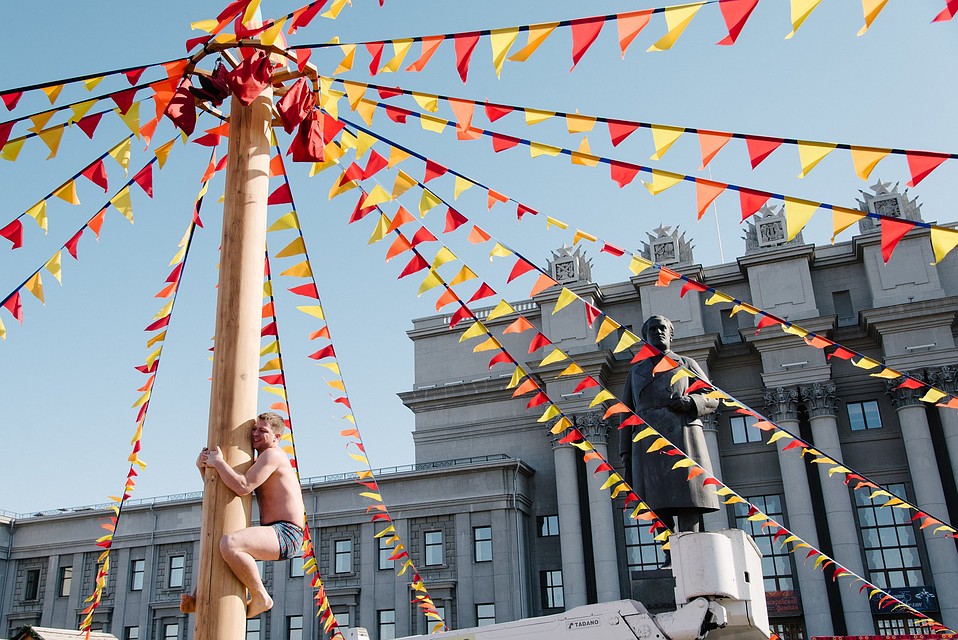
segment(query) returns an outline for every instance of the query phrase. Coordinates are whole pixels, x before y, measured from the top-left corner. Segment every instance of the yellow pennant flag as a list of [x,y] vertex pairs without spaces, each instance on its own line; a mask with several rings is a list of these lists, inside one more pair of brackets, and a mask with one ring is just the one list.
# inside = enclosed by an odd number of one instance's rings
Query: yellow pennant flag
[[37,298],[40,302],[45,304],[44,299],[42,281],[39,271],[30,277],[24,285],[27,290]]
[[157,159],[160,170],[164,167],[169,154],[173,147],[175,140],[175,138],[154,149],[154,154]]
[[840,210],[836,208],[833,211],[833,232],[831,241],[834,245],[835,239],[840,232],[866,217],[864,213],[858,213],[848,210]]
[[787,231],[787,241],[793,240],[805,226],[819,207],[820,204],[785,196],[785,207]]
[[685,128],[659,125],[650,125],[655,152],[650,159],[659,161],[684,132]]
[[653,196],[657,195],[662,192],[683,181],[683,175],[652,169],[652,182],[645,182],[643,179],[643,183]]
[[267,228],[267,232],[272,232],[281,230],[296,229],[300,229],[298,218],[296,211],[291,211],[279,218],[269,227]]
[[70,106],[71,111],[71,115],[67,123],[75,123],[82,119],[90,110],[95,105],[97,101],[95,98],[87,101]]
[[140,126],[139,109],[140,103],[136,102],[135,101],[125,115],[119,112],[119,108],[115,109],[119,117],[130,130],[133,133],[139,138],[140,136]]
[[380,217],[374,230],[369,239],[367,244],[371,245],[380,241],[385,238],[389,231],[390,221],[384,214],[380,213]]
[[614,353],[618,353],[632,346],[640,341],[640,338],[630,331],[626,330],[621,337],[617,345],[613,350]]
[[555,30],[559,23],[548,23],[528,26],[528,38],[526,46],[522,49],[508,58],[509,61],[523,62],[527,60],[549,36]]
[[814,9],[820,4],[821,0],[791,0],[791,13],[792,31],[784,39],[791,39],[799,28],[809,16]]
[[77,196],[75,181],[71,180],[54,191],[53,195],[73,205],[79,205],[80,202]]
[[[260,42],[264,45],[269,46],[273,46],[281,37],[282,30],[286,21],[285,17],[276,21],[260,35]],[[286,46],[284,42],[282,46]]]
[[469,280],[477,278],[477,275],[467,266],[463,266],[457,274],[449,284],[453,286]]
[[[338,113],[339,99],[346,95],[342,92],[329,90],[320,93],[320,106],[329,113],[331,117],[338,120]],[[347,137],[354,140],[356,138],[347,132],[344,132],[340,135],[344,145]]]
[[47,160],[51,159],[55,157],[58,151],[59,145],[61,141],[65,127],[61,125],[58,125],[50,129],[42,131],[38,135],[51,152],[47,158]]
[[87,91],[92,91],[104,78],[104,76],[100,76],[88,79],[83,81],[84,86]]
[[868,370],[878,367],[881,364],[877,361],[867,357],[861,357],[857,362],[852,360],[852,364],[856,367]]
[[583,137],[578,149],[570,154],[572,164],[590,167],[594,167],[598,165],[599,161],[599,157],[592,154],[590,146],[587,137]]
[[292,241],[275,256],[277,258],[282,258],[289,257],[306,253],[306,248],[302,236],[298,236]]
[[558,156],[561,152],[561,148],[537,142],[530,142],[529,146],[530,150],[530,157],[535,158],[541,155],[546,155],[550,157]]
[[502,299],[496,306],[487,316],[487,321],[491,321],[498,318],[515,312],[515,310],[506,300]]
[[558,220],[547,215],[546,222],[547,230],[553,226],[555,226],[564,230],[568,228],[569,225],[566,223]]
[[321,305],[310,305],[308,306],[296,306],[297,310],[306,314],[317,318],[320,320],[325,320],[324,312]]
[[346,95],[351,109],[355,111],[360,102],[364,96],[368,85],[361,83],[351,81],[343,82]]
[[340,45],[340,47],[344,53],[344,57],[340,63],[334,73],[334,75],[338,75],[352,69],[355,58],[356,44],[346,44],[344,45]]
[[362,100],[356,110],[356,111],[367,125],[371,126],[376,112],[376,103],[368,100]]
[[63,88],[63,83],[58,85],[51,86],[40,88],[43,92],[48,98],[51,105],[53,105],[60,94]]
[[562,416],[550,430],[553,435],[558,435],[573,425],[571,421],[567,416]]
[[329,19],[336,19],[342,10],[350,0],[334,0],[334,1],[329,10],[328,10],[320,15]]
[[555,315],[558,311],[567,306],[578,298],[576,294],[567,288],[563,287],[561,291],[551,315]]
[[513,254],[513,252],[501,244],[502,243],[497,242],[490,253],[490,262],[492,262],[494,257],[506,257]]
[[44,266],[57,280],[62,285],[61,251],[57,251],[45,264]]
[[146,344],[147,348],[151,347],[155,344],[162,341],[166,339],[167,331],[165,330],[160,333],[154,336],[149,340],[148,340]]
[[560,415],[560,411],[556,405],[551,404],[545,411],[542,415],[537,421],[539,423],[546,422],[555,417]]
[[588,133],[594,128],[597,118],[593,116],[580,115],[577,110],[575,114],[566,114],[565,117],[569,134],[582,133]]
[[947,396],[948,394],[934,388],[930,388],[920,399],[921,402],[936,403],[941,399]]
[[577,364],[573,362],[561,372],[558,374],[557,378],[560,377],[574,375],[580,375],[586,372]]
[[38,134],[42,133],[47,123],[49,122],[56,111],[54,110],[48,110],[50,111],[42,112],[29,117],[33,125],[27,130]]
[[436,133],[442,133],[449,121],[424,114],[421,114],[419,117],[421,128],[426,131],[430,131]]
[[20,137],[6,143],[0,151],[0,155],[4,158],[10,161],[15,161],[19,154],[23,146],[26,139],[25,137]]
[[410,157],[408,153],[396,147],[391,147],[387,167],[392,168]]
[[615,396],[610,392],[606,389],[602,389],[595,397],[592,401],[589,406],[590,408],[598,405],[605,401],[610,400],[615,400]]
[[129,185],[122,188],[118,193],[111,198],[110,203],[126,218],[132,223],[134,223],[133,209],[132,206]]
[[366,196],[363,201],[361,208],[365,208],[381,204],[388,202],[392,199],[390,195],[381,185],[377,184]]
[[432,262],[431,269],[435,269],[444,264],[457,260],[458,258],[447,246],[443,246],[437,253]]
[[5,340],[6,336],[6,330],[4,325],[2,321],[2,319],[0,319],[0,340]]
[[508,28],[491,30],[490,41],[492,52],[492,58],[497,77],[501,76],[502,67],[506,56],[509,50],[513,45],[517,37],[519,31],[518,27],[512,27]]
[[132,139],[128,137],[123,141],[111,149],[108,152],[124,170],[127,175],[128,173],[131,154],[131,145]]
[[513,373],[509,383],[506,388],[511,389],[517,386],[521,380],[523,378],[527,375],[521,366],[517,366]]
[[273,358],[265,363],[260,367],[259,371],[262,372],[273,370],[281,370],[281,362],[280,358]]
[[648,52],[657,51],[663,51],[671,48],[687,27],[696,14],[705,3],[701,2],[692,4],[670,6],[665,8],[664,13],[668,31],[664,36],[647,49]]
[[856,174],[863,180],[868,180],[871,173],[879,161],[889,155],[891,150],[866,147],[859,147],[851,146],[850,151]]
[[858,36],[864,35],[870,27],[872,23],[888,2],[888,0],[862,0],[863,10],[865,23],[857,33]]
[[305,260],[287,269],[280,274],[282,276],[287,276],[307,278],[312,277],[313,275],[309,262]]
[[423,281],[419,289],[418,294],[419,296],[433,288],[442,284],[442,278],[432,269],[430,269],[426,277]]
[[935,256],[935,264],[939,263],[958,243],[958,231],[933,226],[931,229],[931,241]]
[[392,42],[394,56],[380,69],[380,73],[396,72],[401,68],[403,61],[407,55],[413,42],[413,39],[400,39]]
[[597,237],[593,235],[583,231],[577,228],[573,238],[573,245],[577,244],[581,240],[585,240],[591,242],[597,242]]
[[399,169],[392,192],[392,197],[393,199],[397,198],[404,193],[417,184],[417,180],[403,171]]
[[797,143],[802,171],[797,177],[803,178],[823,159],[836,148],[837,144],[833,143],[808,142],[799,140]]
[[640,256],[633,255],[632,259],[631,259],[629,268],[633,275],[638,275],[648,268],[652,266],[652,262]]
[[476,321],[461,335],[458,342],[461,343],[469,339],[476,337],[487,335],[488,331],[481,321]]
[[271,353],[279,353],[279,345],[278,340],[274,340],[261,349],[260,355],[261,357]]
[[488,339],[476,346],[473,350],[474,353],[492,350],[495,349],[501,349],[501,344],[493,337],[489,337]]
[[473,186],[475,186],[473,182],[461,176],[455,176],[454,196],[454,200],[458,200],[459,196],[464,192]]
[[374,145],[377,139],[369,134],[361,131],[356,137],[356,158],[359,159]]
[[42,200],[26,211],[25,214],[35,219],[39,227],[46,233],[48,229],[48,221],[46,213],[47,206],[46,204],[46,200]]
[[542,111],[540,110],[526,108],[524,111],[526,124],[531,126],[547,120],[555,116],[555,112]]
[[425,217],[430,210],[441,204],[441,199],[437,196],[427,189],[424,189],[419,204],[419,209],[421,217]]
[[597,337],[595,341],[597,343],[599,342],[611,333],[616,329],[621,327],[621,325],[608,317],[605,317],[597,333]]
[[423,109],[430,112],[436,112],[438,109],[438,97],[439,96],[412,91],[412,96],[419,106]]
[[710,306],[719,303],[723,303],[732,302],[733,298],[725,294],[718,292],[716,292],[706,300],[705,305]]

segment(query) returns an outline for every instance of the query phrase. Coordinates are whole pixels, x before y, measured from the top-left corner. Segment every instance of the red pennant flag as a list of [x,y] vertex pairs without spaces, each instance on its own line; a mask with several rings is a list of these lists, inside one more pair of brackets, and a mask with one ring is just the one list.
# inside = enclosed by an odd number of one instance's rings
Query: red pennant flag
[[597,38],[605,22],[604,17],[589,18],[574,20],[570,22],[573,43],[572,46],[572,71]]
[[633,364],[655,356],[661,353],[646,343],[642,347],[638,353],[631,360],[630,364]]
[[[92,139],[95,131],[102,117],[103,113],[94,113],[86,116],[77,122],[77,126],[86,134],[89,139]],[[187,133],[192,135],[192,129]],[[194,124],[195,126],[195,110],[194,112]],[[192,100],[192,96],[190,96],[190,100]]]
[[19,291],[14,291],[1,305],[6,308],[18,322],[22,325],[23,321],[23,314]]
[[170,283],[176,282],[180,278],[184,262],[179,262],[181,263],[177,264],[168,276],[165,282]]
[[686,391],[686,394],[690,394],[696,391],[704,389],[712,389],[712,386],[706,382],[700,379],[696,379],[688,388]]
[[366,49],[370,54],[372,59],[369,66],[369,71],[370,75],[375,75],[378,73],[385,42],[370,42],[365,44]]
[[154,331],[161,328],[168,326],[172,315],[166,315],[147,326],[143,331]]
[[416,272],[429,268],[429,264],[423,257],[418,254],[416,254],[410,261],[399,275],[397,279],[399,279]]
[[0,149],[4,146],[9,139],[10,134],[15,121],[11,121],[0,123]]
[[584,389],[599,386],[599,383],[591,376],[586,376],[576,387],[572,393],[578,393]]
[[137,90],[135,87],[111,94],[110,96],[119,109],[122,115],[126,115],[130,108],[132,107]]
[[7,224],[4,228],[0,229],[0,235],[13,243],[11,249],[16,249],[22,247],[23,226],[19,219],[15,219]]
[[763,315],[756,328],[755,336],[756,334],[757,336],[760,330],[766,327],[773,326],[778,324],[782,324],[780,320],[768,315]]
[[765,192],[760,192],[745,188],[739,188],[739,194],[743,221],[755,214],[770,198],[772,194]]
[[958,12],[958,0],[947,0],[945,8],[934,18],[932,22],[938,22],[951,21]]
[[446,223],[444,233],[448,233],[455,230],[469,221],[460,213],[451,207],[448,207],[446,215]]
[[897,245],[907,232],[914,228],[913,223],[888,218],[881,219],[881,249],[884,262],[888,262],[894,250]]
[[345,126],[345,122],[339,121],[324,113],[323,116],[323,141],[327,144],[335,138]]
[[421,243],[426,242],[437,241],[437,238],[425,227],[420,227],[413,236],[410,241],[410,245],[414,247]]
[[277,188],[273,193],[268,196],[267,205],[292,204],[292,198],[290,188],[287,182]]
[[95,184],[103,188],[104,192],[108,192],[108,176],[102,159],[98,159],[97,161],[89,166],[80,173]]
[[546,336],[540,332],[532,339],[528,352],[530,354],[552,343]]
[[278,335],[276,322],[274,321],[269,323],[261,329],[261,337],[268,336],[266,335],[276,336]]
[[[192,135],[195,129],[197,117],[195,99],[190,91],[191,83],[187,77],[176,90],[165,110],[164,114],[180,129],[188,135]],[[84,118],[77,123],[82,130]],[[92,138],[92,132],[86,134]],[[93,114],[98,116],[103,114]]]
[[839,358],[843,360],[849,360],[857,354],[844,348],[839,346],[835,350],[830,353],[826,354],[826,359],[830,360],[833,356]]
[[318,360],[330,357],[336,357],[333,345],[328,345],[314,353],[308,356],[311,359]]
[[595,320],[601,315],[601,311],[597,308],[589,303],[585,303],[585,310],[587,322],[590,327],[594,324]]
[[783,139],[758,136],[745,136],[748,151],[752,168],[754,169],[766,158],[783,143]]
[[398,87],[392,87],[394,88],[380,86],[376,88],[378,93],[381,99],[388,99],[402,94],[403,90]]
[[929,174],[951,156],[947,154],[917,151],[912,151],[905,154],[912,178],[906,185],[913,188]]
[[511,356],[507,353],[503,351],[498,354],[491,359],[489,365],[489,369],[493,368],[496,364],[507,363],[513,362]]
[[307,64],[312,54],[312,50],[308,49],[302,49],[291,52],[295,54],[297,65],[298,70],[302,73],[306,67]]
[[646,423],[640,418],[634,414],[621,422],[619,429],[621,429],[630,426],[637,426]]
[[282,121],[284,130],[289,134],[293,132],[306,117],[313,108],[315,103],[315,99],[306,77],[300,77],[277,103],[276,107]]
[[450,319],[450,328],[453,328],[467,316],[471,315],[469,309],[464,306],[460,306]]
[[348,408],[351,409],[351,407],[349,401],[346,397],[342,397],[334,399],[334,402],[342,404]]
[[685,282],[680,292],[680,298],[684,298],[687,292],[694,290],[694,291],[703,292],[708,291],[708,287],[703,284],[690,280]]
[[228,82],[231,91],[243,105],[248,106],[259,96],[272,79],[272,66],[268,54],[261,50],[256,50],[250,57],[241,61],[239,65],[228,74]]
[[488,297],[496,295],[496,292],[490,287],[486,283],[482,283],[476,292],[468,301],[469,303]]
[[318,111],[311,110],[304,121],[300,123],[299,128],[286,154],[291,154],[294,162],[323,162],[325,158],[323,139],[323,125]]
[[314,299],[319,299],[318,291],[315,284],[311,283],[300,285],[287,289],[293,294]]
[[153,198],[153,176],[152,169],[153,163],[149,162],[135,175],[132,180],[143,189],[146,194],[151,198]]
[[347,167],[339,181],[339,186],[342,186],[352,181],[359,181],[363,179],[363,169],[357,164],[354,162]]
[[607,242],[605,242],[599,252],[604,252],[608,253],[617,257],[621,257],[625,253],[625,249],[620,248]]
[[12,111],[17,105],[23,94],[24,93],[21,91],[5,93],[2,96],[3,101],[8,111]]
[[206,45],[214,37],[210,35],[206,35],[188,39],[185,43],[185,48],[186,52],[190,52],[196,47],[200,45]]
[[484,109],[488,119],[493,122],[512,112],[515,108],[508,106],[498,105],[486,102],[484,106]]
[[251,0],[234,0],[221,11],[217,16],[217,20],[221,22],[227,22],[232,20],[240,14],[245,11]]
[[436,310],[439,311],[445,306],[449,304],[458,300],[458,296],[456,295],[455,291],[450,288],[447,288],[436,302]]
[[558,441],[562,444],[568,444],[584,440],[584,438],[581,433],[578,429],[573,427],[563,438]]
[[610,171],[612,180],[616,182],[621,189],[633,181],[639,171],[639,166],[628,164],[612,160],[610,163]]
[[365,168],[362,173],[362,179],[369,179],[384,168],[388,166],[388,160],[374,150],[371,152]]
[[393,121],[400,124],[406,124],[407,118],[410,113],[408,110],[390,105],[386,105],[385,109],[387,117],[388,117]]
[[606,462],[601,462],[593,472],[595,475],[602,472],[606,472],[606,471],[610,472],[614,471],[613,467]]
[[155,359],[149,366],[145,365],[134,366],[134,368],[142,373],[146,374],[150,374],[155,372],[158,364],[158,359]]
[[448,170],[447,168],[431,160],[426,160],[425,174],[423,180],[423,184],[427,183],[433,179],[444,175]]
[[260,379],[267,384],[274,385],[285,385],[285,380],[283,374],[277,374],[273,375],[260,376]]
[[530,400],[527,404],[527,410],[532,408],[543,404],[549,401],[548,396],[544,393],[540,392]]
[[491,134],[492,145],[494,152],[498,153],[516,146],[520,143],[520,139],[505,135],[496,133]]
[[607,122],[613,146],[617,146],[640,127],[635,123],[624,122],[612,120]]
[[728,35],[717,43],[720,45],[733,45],[757,4],[759,0],[720,0],[719,8],[729,31]]
[[517,205],[517,217],[520,222],[524,214],[529,213],[533,215],[538,215],[538,211],[518,202]]
[[472,32],[453,35],[456,55],[456,68],[463,83],[465,83],[467,78],[468,70],[472,54],[479,40],[480,32]]
[[299,28],[307,26],[326,4],[327,0],[321,0],[294,12],[293,20],[287,32],[290,35],[294,34]]
[[903,389],[919,389],[928,386],[913,378],[906,378],[906,380],[896,388]]
[[507,283],[510,283],[518,277],[530,271],[535,270],[535,266],[530,263],[520,256],[507,278]]

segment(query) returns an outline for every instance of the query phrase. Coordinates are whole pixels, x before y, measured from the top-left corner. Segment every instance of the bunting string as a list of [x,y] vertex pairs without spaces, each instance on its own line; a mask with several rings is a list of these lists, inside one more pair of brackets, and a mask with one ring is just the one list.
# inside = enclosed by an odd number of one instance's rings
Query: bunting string
[[[370,464],[363,439],[353,411],[322,304],[291,189],[280,149],[276,146],[276,153],[270,164],[270,175],[283,177],[283,184],[271,194],[268,200],[273,205],[289,205],[293,210],[278,219],[268,228],[268,232],[295,230],[296,237],[276,254],[275,258],[293,258],[298,262],[282,272],[282,276],[308,279],[307,284],[290,288],[290,293],[317,301],[315,305],[296,307],[302,312],[321,321],[323,326],[309,335],[310,340],[320,339],[327,344],[309,357],[336,376],[326,384],[336,392],[335,398],[331,393],[332,401],[346,408],[347,414],[342,418],[352,425],[342,430],[340,435],[347,440],[346,453],[363,466],[356,473],[356,482],[364,488],[359,495],[371,501],[366,513],[372,513],[371,521],[385,526],[376,533],[376,539],[382,539],[393,549],[392,560],[401,562],[398,577],[410,569],[412,573],[411,586],[415,594],[413,602],[432,623],[431,628],[434,633],[448,629],[428,593],[425,582],[393,524],[392,518]],[[282,358],[278,356],[263,364],[261,380],[269,384],[281,384],[285,403],[285,377],[282,372]],[[277,346],[267,345],[263,350],[263,355],[278,353],[278,337]],[[268,325],[263,329],[264,335],[271,335],[276,329]],[[273,408],[282,409],[284,402],[273,404]],[[280,370],[279,376],[270,373],[278,366]],[[265,389],[278,395],[277,390]],[[272,307],[272,299],[267,306]]]

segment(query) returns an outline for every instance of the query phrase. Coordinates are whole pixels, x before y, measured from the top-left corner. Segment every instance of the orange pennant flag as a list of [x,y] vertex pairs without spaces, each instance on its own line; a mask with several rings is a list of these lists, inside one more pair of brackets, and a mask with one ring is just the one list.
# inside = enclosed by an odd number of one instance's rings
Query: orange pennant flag
[[637,35],[647,26],[653,13],[652,9],[620,14],[616,18],[619,45],[624,60],[626,51],[629,46]]
[[707,180],[696,178],[696,189],[698,213],[698,219],[702,218],[706,210],[722,192],[726,191],[727,185]]
[[856,174],[863,180],[867,180],[878,162],[890,154],[891,149],[881,149],[865,147],[859,147],[851,146],[850,151]]
[[423,70],[444,39],[444,36],[428,36],[422,38],[422,51],[419,58],[405,69],[407,72],[419,72]]
[[509,61],[523,62],[527,60],[549,36],[555,30],[559,23],[555,22],[553,23],[530,25],[528,28],[528,36],[527,45],[522,49],[508,58]]
[[699,130],[697,135],[699,140],[702,159],[702,164],[700,169],[705,169],[714,157],[725,145],[732,137],[732,133]]

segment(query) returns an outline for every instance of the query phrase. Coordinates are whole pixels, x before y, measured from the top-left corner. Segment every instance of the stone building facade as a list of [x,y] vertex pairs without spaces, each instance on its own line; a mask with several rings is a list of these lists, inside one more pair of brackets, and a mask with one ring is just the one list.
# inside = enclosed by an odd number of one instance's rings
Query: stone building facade
[[[653,609],[671,606],[671,581],[649,533],[624,516],[621,498],[612,501],[578,451],[557,441],[505,384],[512,373],[490,368],[488,353],[471,353],[443,315],[415,320],[409,334],[415,349],[415,384],[400,397],[415,415],[416,464],[380,474],[381,491],[439,609],[452,629],[551,613],[583,604],[632,597]],[[680,298],[677,285],[659,288],[653,269],[612,285],[594,284],[584,251],[562,249],[550,261],[553,277],[633,331],[653,312],[673,319],[676,352],[696,358],[715,385],[837,459],[947,522],[958,521],[958,413],[921,402],[916,394],[825,353],[776,328],[755,331],[755,318],[692,292]],[[659,226],[643,245],[645,256],[950,392],[958,391],[955,320],[958,309],[958,258],[953,254],[935,266],[927,229],[910,231],[885,265],[879,227],[867,219],[851,241],[821,247],[787,240],[782,212],[765,208],[746,229],[744,254],[733,262],[706,267],[694,262],[692,243],[678,230]],[[953,628],[958,628],[958,555],[954,541],[917,526],[905,510],[879,507],[829,474],[750,425],[750,419],[725,407],[705,422],[714,475],[843,565]],[[104,628],[121,638],[188,639],[192,631],[175,609],[179,594],[192,588],[200,521],[198,496],[132,504],[116,537],[111,582],[98,617]],[[349,477],[330,477],[303,481],[322,574],[335,612],[346,625],[364,625],[377,640],[427,632],[426,622],[413,606],[407,582],[396,578]],[[0,634],[24,624],[75,626],[89,586],[102,512],[76,511],[4,519],[0,528]],[[915,630],[904,617],[879,611],[847,580],[834,581],[773,543],[767,532],[754,528],[739,504],[707,516],[708,528],[739,526],[751,532],[762,551],[771,623],[788,640],[817,636],[891,634]],[[614,352],[615,336],[599,341],[582,313],[552,313],[558,290],[512,305],[603,385],[617,392],[624,384],[631,355]],[[535,369],[544,354],[527,354],[528,337],[502,333],[515,315],[486,323],[516,358],[527,361],[540,383],[603,455],[617,464],[616,425],[603,421],[601,407],[589,408],[591,395],[574,392],[578,379],[556,378],[564,363]],[[249,639],[321,638],[307,586],[296,560],[263,567],[276,607],[250,626]],[[864,209],[918,220],[919,209],[907,195],[880,183],[859,204]]]

